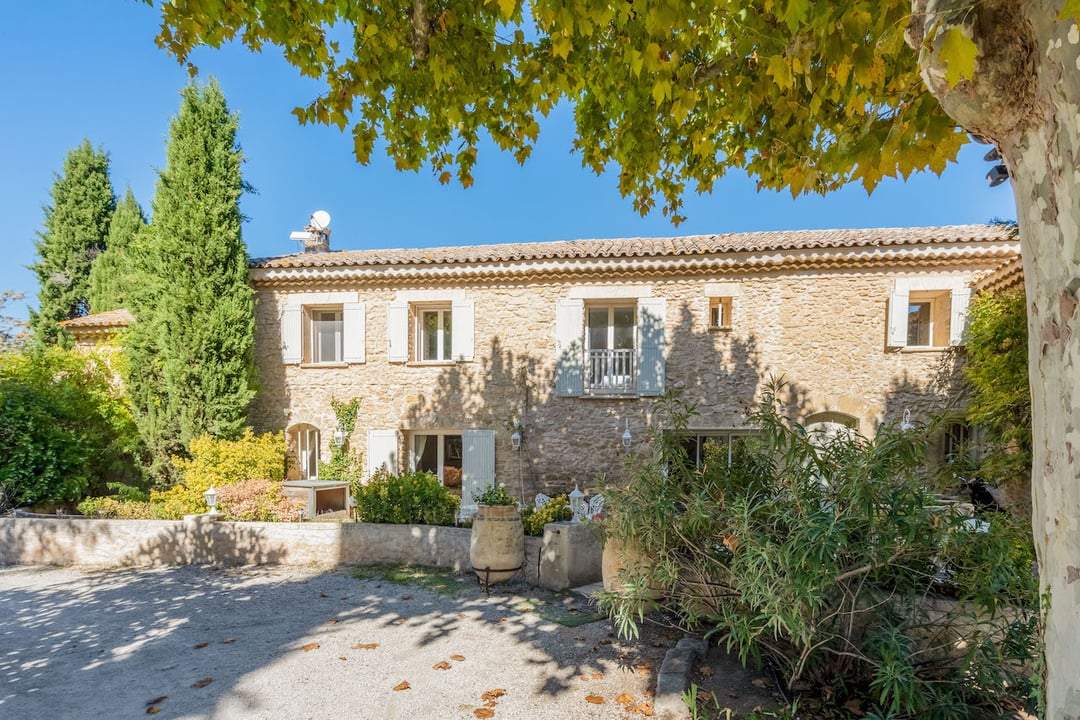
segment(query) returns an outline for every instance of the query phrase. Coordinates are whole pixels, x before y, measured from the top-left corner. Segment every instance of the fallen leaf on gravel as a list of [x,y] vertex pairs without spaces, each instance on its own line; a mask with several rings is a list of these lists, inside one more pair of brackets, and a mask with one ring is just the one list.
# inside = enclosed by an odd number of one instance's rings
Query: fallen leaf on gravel
[[159,704],[160,703],[167,699],[168,696],[160,696],[148,701],[145,703],[147,706]]
[[324,593],[320,593],[319,597],[322,598],[326,598],[330,597],[328,595]]
[[441,661],[433,665],[433,669],[440,670],[447,670],[451,669],[451,665],[446,661]]
[[703,666],[699,668],[699,673],[705,677],[711,677],[713,674],[713,668],[710,666]]
[[642,693],[646,697],[654,697],[654,692],[651,690],[647,690]]
[[345,656],[339,656],[339,660],[346,661],[347,659],[347,657]]
[[315,642],[304,645],[301,649],[305,652],[309,652],[320,647],[319,643],[313,643]]
[[506,691],[500,688],[498,689],[490,690],[483,693],[482,699],[487,701],[497,699],[505,695]]
[[648,663],[642,663],[634,666],[634,668],[638,674],[645,675],[649,674],[651,670],[651,665]]
[[407,618],[402,617],[397,619],[394,621],[394,624],[400,624],[398,625],[405,623],[407,620]]
[[487,708],[478,708],[474,710],[474,714],[477,718],[484,719],[492,718],[494,715],[494,710]]
[[595,695],[591,694],[585,697],[586,702],[593,704],[605,704],[605,700],[603,696]]
[[146,709],[146,714],[151,715],[159,713],[162,711],[162,708],[155,706],[151,706]]
[[213,682],[213,680],[211,677],[207,677],[197,681],[190,686],[193,688],[202,688],[207,686]]
[[196,644],[193,649],[201,649],[206,647],[210,644],[207,642],[203,642],[203,643]]
[[624,693],[616,698],[614,702],[618,704],[629,706],[634,702],[634,697],[628,694]]
[[401,595],[401,600],[406,601],[412,599],[412,595],[403,595],[402,597]]
[[649,703],[641,703],[627,708],[628,711],[639,714],[646,717],[652,717],[654,714],[654,709]]
[[326,622],[327,625],[333,625],[338,623],[338,619],[331,619]]
[[755,678],[751,683],[756,687],[762,689],[766,689],[769,687],[769,683],[765,679],[759,678]]
[[236,639],[233,637],[227,637],[220,642],[223,644],[231,644],[236,642]]
[[371,650],[375,649],[379,647],[379,643],[359,643],[351,647],[352,649],[365,650]]
[[395,691],[401,691],[410,689],[410,685],[407,681],[403,681],[392,689]]
[[494,700],[489,700],[485,702],[484,701],[483,706],[487,708],[492,708],[496,707],[498,703]]
[[504,617],[499,619],[499,623],[505,623],[507,620],[508,619]]
[[592,680],[599,680],[603,678],[603,675],[600,673],[594,673],[590,676]]
[[467,659],[463,656],[459,654],[455,654],[450,656],[450,659],[457,662],[461,662]]
[[459,618],[463,618],[465,617],[465,613],[461,612],[460,612],[457,614]]

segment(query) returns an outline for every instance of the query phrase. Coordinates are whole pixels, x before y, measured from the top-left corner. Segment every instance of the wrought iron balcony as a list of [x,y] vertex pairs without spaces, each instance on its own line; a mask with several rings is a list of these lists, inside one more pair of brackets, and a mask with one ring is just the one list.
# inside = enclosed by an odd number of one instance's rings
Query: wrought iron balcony
[[636,396],[636,375],[635,371],[636,353],[633,349],[604,349],[585,351],[585,374],[583,392],[585,396]]

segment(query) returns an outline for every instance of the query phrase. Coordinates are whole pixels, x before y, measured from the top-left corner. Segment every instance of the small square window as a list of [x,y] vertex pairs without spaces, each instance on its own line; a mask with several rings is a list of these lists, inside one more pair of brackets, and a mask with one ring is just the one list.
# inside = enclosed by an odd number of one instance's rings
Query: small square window
[[712,329],[730,329],[732,326],[732,297],[714,297],[709,299],[709,327]]

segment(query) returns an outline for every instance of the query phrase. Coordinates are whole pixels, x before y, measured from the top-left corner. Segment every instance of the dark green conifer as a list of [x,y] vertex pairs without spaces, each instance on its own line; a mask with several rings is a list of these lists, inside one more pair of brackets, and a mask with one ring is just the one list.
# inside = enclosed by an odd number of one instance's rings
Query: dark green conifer
[[138,235],[146,230],[147,225],[141,208],[129,187],[122,199],[117,202],[110,225],[105,249],[94,261],[89,274],[90,298],[90,312],[97,313],[126,307],[128,291],[134,280]]

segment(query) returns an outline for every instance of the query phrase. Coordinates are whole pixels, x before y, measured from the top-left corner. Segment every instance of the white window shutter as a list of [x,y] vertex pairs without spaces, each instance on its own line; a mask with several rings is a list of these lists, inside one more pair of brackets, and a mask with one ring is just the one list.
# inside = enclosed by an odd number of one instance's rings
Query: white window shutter
[[462,482],[461,517],[471,516],[475,511],[477,504],[473,496],[494,485],[495,479],[495,431],[486,429],[469,429],[462,432],[463,445],[462,452]]
[[451,358],[457,361],[472,361],[474,357],[474,302],[470,300],[453,301],[452,309]]
[[639,298],[638,303],[638,329],[639,349],[637,367],[637,393],[642,396],[655,396],[663,394],[665,385],[665,330],[666,298]]
[[300,364],[303,358],[302,335],[302,325],[303,315],[301,306],[286,306],[281,315],[281,337],[282,357],[284,364]]
[[367,434],[367,462],[369,479],[379,468],[384,468],[389,472],[396,475],[399,471],[398,458],[398,432],[394,430],[369,430]]
[[363,302],[348,302],[343,304],[343,360],[347,363],[365,363],[366,327],[365,306]]
[[896,289],[890,295],[888,309],[888,320],[887,343],[888,347],[903,347],[907,345],[907,329],[909,298],[909,292],[905,289]]
[[584,301],[580,299],[565,299],[559,301],[556,310],[555,336],[556,356],[556,379],[555,391],[557,396],[581,396],[583,387],[583,359]]
[[970,288],[958,288],[951,291],[950,334],[950,346],[956,346],[963,345],[966,339],[966,335],[968,316],[968,310],[971,294]]
[[387,340],[388,346],[387,353],[389,362],[408,362],[408,315],[409,307],[407,302],[395,301],[388,304],[387,309]]

